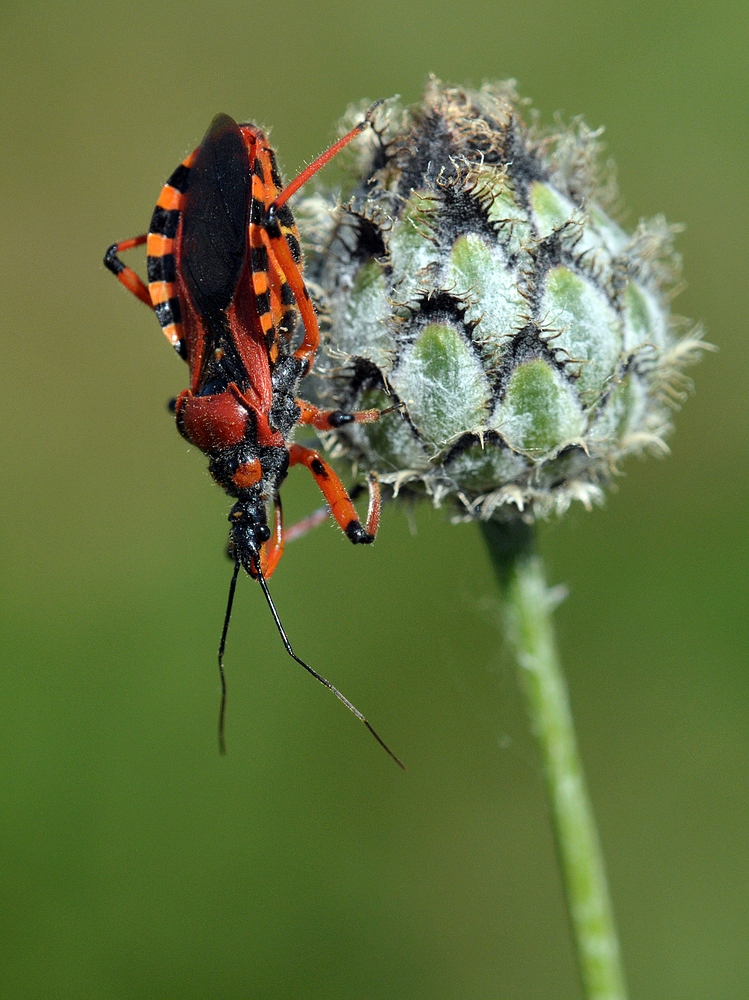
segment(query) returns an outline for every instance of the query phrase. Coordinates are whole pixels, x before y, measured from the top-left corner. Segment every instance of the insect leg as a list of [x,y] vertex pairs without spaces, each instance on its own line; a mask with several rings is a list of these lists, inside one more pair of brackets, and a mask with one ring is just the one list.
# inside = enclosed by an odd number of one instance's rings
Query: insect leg
[[371,124],[374,111],[383,101],[377,101],[369,109],[364,119],[320,156],[280,193],[268,207],[266,213],[265,230],[275,256],[284,274],[299,308],[305,331],[303,340],[294,356],[312,365],[319,344],[320,338],[316,315],[299,267],[285,239],[279,217],[279,212],[293,194],[297,191],[320,169],[345,146]]
[[289,247],[277,217],[273,203],[268,210],[266,222],[266,232],[274,255],[285,276],[301,314],[305,332],[302,342],[293,355],[311,366],[320,343],[320,333],[314,308],[310,296],[298,265]]
[[330,516],[330,510],[327,505],[323,505],[285,530],[284,539],[286,543],[290,543],[302,537],[320,525],[327,521]]
[[275,200],[276,207],[280,208],[291,197],[318,171],[344,147],[371,124],[375,110],[385,102],[381,99],[374,102],[367,111],[364,119],[318,157],[290,183],[284,189]]
[[147,286],[133,269],[124,264],[118,254],[145,244],[147,237],[146,234],[111,245],[104,256],[104,264],[116,276],[123,286],[150,308],[153,308],[151,297]]
[[285,539],[284,532],[282,507],[280,497],[276,497],[274,501],[274,516],[273,533],[270,540],[262,545],[260,556],[260,563],[263,574],[266,580],[271,577],[283,553]]
[[382,410],[374,409],[358,411],[352,413],[339,410],[322,410],[302,399],[295,399],[295,402],[301,413],[298,423],[305,425],[310,425],[321,431],[331,431],[350,423],[373,423],[383,416],[400,408],[404,404],[397,404]]
[[321,431],[331,431],[351,422],[362,423],[372,423],[379,419],[380,411],[375,409],[349,413],[339,410],[323,410],[301,399],[296,399],[295,402],[301,413],[299,420],[299,424],[310,425]]
[[[302,537],[322,524],[330,517],[330,508],[325,504],[297,522],[284,530],[284,540],[286,544],[294,541]],[[349,490],[349,498],[353,501],[357,500],[367,489],[359,482]]]
[[369,478],[370,502],[366,526],[362,526],[348,493],[331,466],[323,460],[317,452],[297,444],[292,444],[289,449],[290,459],[290,466],[302,464],[308,468],[314,477],[328,504],[332,515],[349,539],[355,544],[359,543],[368,544],[374,541],[379,523],[380,505],[380,492],[376,477],[372,474]]

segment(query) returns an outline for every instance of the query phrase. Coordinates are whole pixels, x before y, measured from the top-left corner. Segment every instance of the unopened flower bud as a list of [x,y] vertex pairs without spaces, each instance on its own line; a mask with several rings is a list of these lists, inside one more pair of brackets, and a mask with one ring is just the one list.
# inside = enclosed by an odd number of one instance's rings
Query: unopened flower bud
[[486,518],[523,514],[526,519],[566,509],[572,500],[595,503],[624,455],[645,450],[664,452],[671,410],[690,386],[682,371],[703,346],[697,334],[670,314],[669,302],[678,281],[680,260],[673,250],[674,229],[661,217],[640,223],[631,236],[608,215],[615,196],[613,180],[601,177],[599,136],[580,121],[543,131],[508,82],[473,91],[449,88],[432,79],[422,104],[404,111],[389,103],[360,141],[345,204],[324,191],[305,198],[296,211],[308,244],[308,276],[321,314],[324,336],[313,387],[321,403],[350,410],[398,407],[375,424],[350,424],[329,435],[330,450],[376,472],[391,492],[428,493],[437,504],[447,500],[464,516]]

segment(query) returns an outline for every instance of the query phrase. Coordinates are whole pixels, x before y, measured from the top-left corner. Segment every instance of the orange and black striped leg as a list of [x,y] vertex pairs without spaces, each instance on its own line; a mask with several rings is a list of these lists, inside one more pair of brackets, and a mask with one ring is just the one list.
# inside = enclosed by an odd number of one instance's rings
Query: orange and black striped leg
[[[302,537],[322,524],[330,517],[330,510],[327,504],[318,508],[307,516],[284,530],[284,540],[286,544],[290,543]],[[356,484],[349,492],[349,498],[354,502],[366,489],[362,484]]]
[[303,464],[311,471],[328,504],[332,515],[349,539],[355,544],[359,543],[368,544],[374,541],[378,526],[381,506],[379,486],[376,476],[370,474],[369,481],[370,504],[366,522],[366,526],[362,526],[348,493],[335,472],[320,456],[317,452],[297,444],[292,444],[289,449],[290,459],[290,466]]
[[123,252],[145,244],[148,237],[144,234],[112,245],[108,248],[104,260],[104,264],[116,276],[123,286],[150,308],[153,308],[151,297],[147,286],[133,269],[124,264],[118,255]]
[[280,497],[276,497],[274,501],[274,517],[273,532],[270,540],[263,544],[260,553],[260,564],[263,575],[267,581],[272,575],[284,551],[284,536],[282,507]]
[[286,279],[299,309],[304,327],[304,336],[302,342],[293,355],[308,364],[308,371],[312,364],[320,342],[320,337],[316,314],[311,299],[300,270],[283,233],[274,202],[267,211],[265,228],[274,256]]
[[349,413],[339,410],[322,410],[312,404],[300,399],[294,400],[301,412],[299,423],[312,426],[316,429],[322,431],[328,431],[336,429],[353,422],[360,423],[371,423],[378,420],[382,412],[391,412],[374,409]]

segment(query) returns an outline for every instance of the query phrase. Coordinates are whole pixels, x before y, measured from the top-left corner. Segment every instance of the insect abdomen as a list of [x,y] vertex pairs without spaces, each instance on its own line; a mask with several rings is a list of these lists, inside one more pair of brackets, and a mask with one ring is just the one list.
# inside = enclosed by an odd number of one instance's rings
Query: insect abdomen
[[196,155],[194,151],[177,168],[163,187],[152,216],[147,242],[147,267],[149,290],[155,313],[165,335],[176,348],[182,343],[182,314],[176,286],[177,265],[175,255],[175,245],[192,165]]

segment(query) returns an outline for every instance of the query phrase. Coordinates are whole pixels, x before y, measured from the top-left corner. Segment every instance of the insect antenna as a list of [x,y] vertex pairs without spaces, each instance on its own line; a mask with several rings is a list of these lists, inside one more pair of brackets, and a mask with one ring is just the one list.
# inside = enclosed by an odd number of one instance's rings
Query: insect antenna
[[236,560],[229,590],[224,622],[218,652],[218,663],[221,686],[221,698],[219,714],[219,724],[218,728],[219,750],[222,755],[226,755],[225,730],[225,717],[227,694],[226,680],[223,661],[227,637],[241,561]]
[[[326,679],[295,654],[278,615],[260,566],[257,564],[257,578],[261,586],[287,653],[319,682],[329,690],[362,722],[381,746],[398,765],[401,769],[406,770],[405,765],[387,745],[360,711],[335,687]],[[234,586],[236,579],[236,571],[232,582]],[[229,591],[232,596],[233,591]]]

